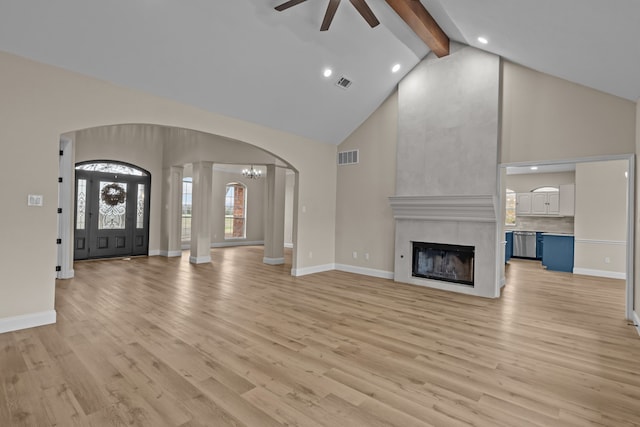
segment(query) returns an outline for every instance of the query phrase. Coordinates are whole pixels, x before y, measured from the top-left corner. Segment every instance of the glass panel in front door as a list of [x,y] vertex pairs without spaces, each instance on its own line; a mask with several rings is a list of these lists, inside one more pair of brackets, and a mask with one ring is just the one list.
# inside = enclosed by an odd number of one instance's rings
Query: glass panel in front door
[[100,181],[100,189],[98,230],[121,230],[126,228],[126,211],[127,183],[106,181]]
[[85,230],[86,199],[87,195],[87,179],[78,179],[77,181],[76,220],[76,229],[81,230]]
[[136,213],[136,229],[143,229],[144,227],[145,211],[144,213],[145,203],[145,184],[138,184],[137,189],[137,201],[136,208],[137,212]]

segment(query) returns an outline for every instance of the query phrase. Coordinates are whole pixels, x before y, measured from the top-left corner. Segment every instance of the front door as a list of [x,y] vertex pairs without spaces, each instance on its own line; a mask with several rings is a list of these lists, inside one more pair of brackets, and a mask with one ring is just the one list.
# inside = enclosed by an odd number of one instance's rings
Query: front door
[[112,162],[79,163],[76,167],[76,190],[74,252],[74,260],[95,258],[118,257],[137,255],[146,255],[148,251],[149,197],[150,175],[145,171],[127,164]]

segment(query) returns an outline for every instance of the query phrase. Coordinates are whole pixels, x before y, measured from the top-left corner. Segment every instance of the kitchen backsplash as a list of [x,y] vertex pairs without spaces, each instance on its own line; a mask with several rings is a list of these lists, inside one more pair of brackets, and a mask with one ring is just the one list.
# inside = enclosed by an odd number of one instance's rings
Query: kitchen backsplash
[[516,227],[505,227],[505,229],[536,231],[563,233],[574,234],[574,217],[544,217],[526,216],[516,217]]

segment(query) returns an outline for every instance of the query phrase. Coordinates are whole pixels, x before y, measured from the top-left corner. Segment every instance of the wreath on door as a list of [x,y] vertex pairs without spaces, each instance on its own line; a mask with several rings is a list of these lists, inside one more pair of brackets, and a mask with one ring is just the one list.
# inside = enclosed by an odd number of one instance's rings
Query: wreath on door
[[101,191],[101,199],[106,205],[111,206],[116,206],[120,204],[125,202],[126,198],[126,192],[125,188],[120,185],[116,183],[112,183],[105,186]]

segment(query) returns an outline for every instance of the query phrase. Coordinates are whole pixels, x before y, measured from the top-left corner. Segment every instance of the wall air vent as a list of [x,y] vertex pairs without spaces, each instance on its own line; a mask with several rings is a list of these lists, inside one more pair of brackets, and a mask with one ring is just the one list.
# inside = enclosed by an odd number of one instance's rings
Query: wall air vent
[[341,88],[345,89],[349,88],[352,83],[353,82],[344,76],[343,76],[337,81],[336,85]]
[[340,152],[338,154],[338,165],[342,165],[357,164],[359,161],[359,150],[354,150],[350,151]]

